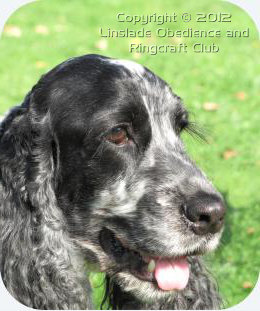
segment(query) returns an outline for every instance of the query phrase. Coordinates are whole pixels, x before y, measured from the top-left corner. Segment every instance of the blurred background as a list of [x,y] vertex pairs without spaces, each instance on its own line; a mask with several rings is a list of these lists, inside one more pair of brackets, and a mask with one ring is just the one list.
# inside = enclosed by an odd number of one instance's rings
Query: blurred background
[[[205,131],[208,143],[193,138],[187,134],[182,135],[191,156],[206,173],[226,199],[228,210],[226,226],[221,245],[217,251],[206,258],[209,266],[219,285],[220,290],[226,302],[224,307],[229,307],[239,303],[250,293],[256,283],[260,269],[260,98],[260,43],[254,23],[246,13],[234,5],[220,1],[144,0],[76,0],[72,1],[46,0],[29,4],[16,11],[7,22],[0,43],[0,118],[11,107],[22,102],[25,95],[43,74],[54,66],[70,57],[91,53],[97,53],[112,57],[134,60],[144,65],[156,73],[170,84],[174,92],[181,96],[193,119]],[[190,28],[197,29],[244,30],[250,28],[250,36],[245,38],[158,38],[154,36],[150,38],[100,38],[99,28],[123,29],[127,27],[136,30],[145,26],[120,23],[116,22],[116,15],[119,11],[129,14],[191,13],[227,12],[232,14],[232,23],[170,23],[160,26],[153,23],[144,27],[153,31],[159,27],[168,27],[173,30]],[[129,53],[129,43],[156,44],[175,44],[186,43],[190,46],[197,41],[207,44],[215,43],[220,46],[220,51],[216,53],[159,54],[155,55]],[[91,273],[91,281],[94,288],[95,302],[98,310],[103,291],[103,275],[99,273]]]

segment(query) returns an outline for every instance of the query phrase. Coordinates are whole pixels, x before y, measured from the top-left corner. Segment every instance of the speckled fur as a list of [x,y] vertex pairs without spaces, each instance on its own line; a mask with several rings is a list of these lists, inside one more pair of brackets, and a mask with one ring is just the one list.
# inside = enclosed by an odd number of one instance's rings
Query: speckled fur
[[[174,95],[166,83],[144,67],[128,61],[117,61],[99,56],[91,55],[72,59],[58,66],[44,76],[26,97],[23,104],[13,109],[2,122],[0,128],[0,264],[3,281],[10,293],[21,303],[36,309],[92,309],[91,290],[84,264],[86,260],[107,274],[107,297],[113,309],[219,309],[221,302],[216,285],[206,270],[199,256],[188,257],[192,275],[187,288],[180,292],[163,292],[150,283],[139,280],[109,257],[99,244],[99,233],[103,227],[113,230],[117,236],[128,242],[129,247],[160,256],[181,256],[198,249],[204,252],[215,249],[222,233],[198,237],[185,226],[179,212],[182,196],[191,196],[201,188],[220,197],[206,177],[186,155],[179,135],[170,121],[170,109],[176,111],[182,107],[181,99]],[[129,106],[140,103],[135,111],[139,126],[147,125],[136,139],[140,142],[138,151],[131,145],[127,150],[119,149],[107,142],[101,141],[98,135],[113,125],[111,110],[101,103],[113,105],[114,112],[123,103]],[[132,103],[124,102],[126,97],[133,99]]]

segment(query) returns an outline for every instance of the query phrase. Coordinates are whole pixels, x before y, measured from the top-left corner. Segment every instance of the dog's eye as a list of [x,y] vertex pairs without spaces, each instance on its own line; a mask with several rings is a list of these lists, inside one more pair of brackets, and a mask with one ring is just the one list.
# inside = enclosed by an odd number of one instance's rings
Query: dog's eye
[[108,141],[117,145],[124,145],[128,142],[129,138],[127,131],[125,128],[118,126],[120,127],[117,127],[113,128],[110,132],[106,137],[106,138]]
[[186,112],[184,112],[179,118],[178,122],[180,130],[181,131],[188,127],[189,126],[188,113]]

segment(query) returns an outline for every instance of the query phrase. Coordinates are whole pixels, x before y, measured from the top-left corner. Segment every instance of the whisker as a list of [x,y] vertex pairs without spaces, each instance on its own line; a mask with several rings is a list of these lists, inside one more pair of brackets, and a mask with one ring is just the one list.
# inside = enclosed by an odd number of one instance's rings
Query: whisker
[[189,134],[194,138],[205,143],[209,143],[208,137],[209,139],[209,132],[205,129],[207,128],[203,127],[197,123],[195,122],[189,122],[189,123],[185,129],[185,131]]

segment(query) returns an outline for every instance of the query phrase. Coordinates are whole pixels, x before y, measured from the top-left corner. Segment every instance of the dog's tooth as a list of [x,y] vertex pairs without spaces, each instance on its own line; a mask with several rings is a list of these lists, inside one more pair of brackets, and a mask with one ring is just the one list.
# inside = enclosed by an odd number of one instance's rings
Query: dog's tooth
[[148,269],[147,267],[148,272],[153,272],[155,269],[156,263],[155,265],[155,260],[151,259],[148,265]]
[[142,257],[145,262],[149,264],[150,260],[150,257],[146,256],[142,256]]

